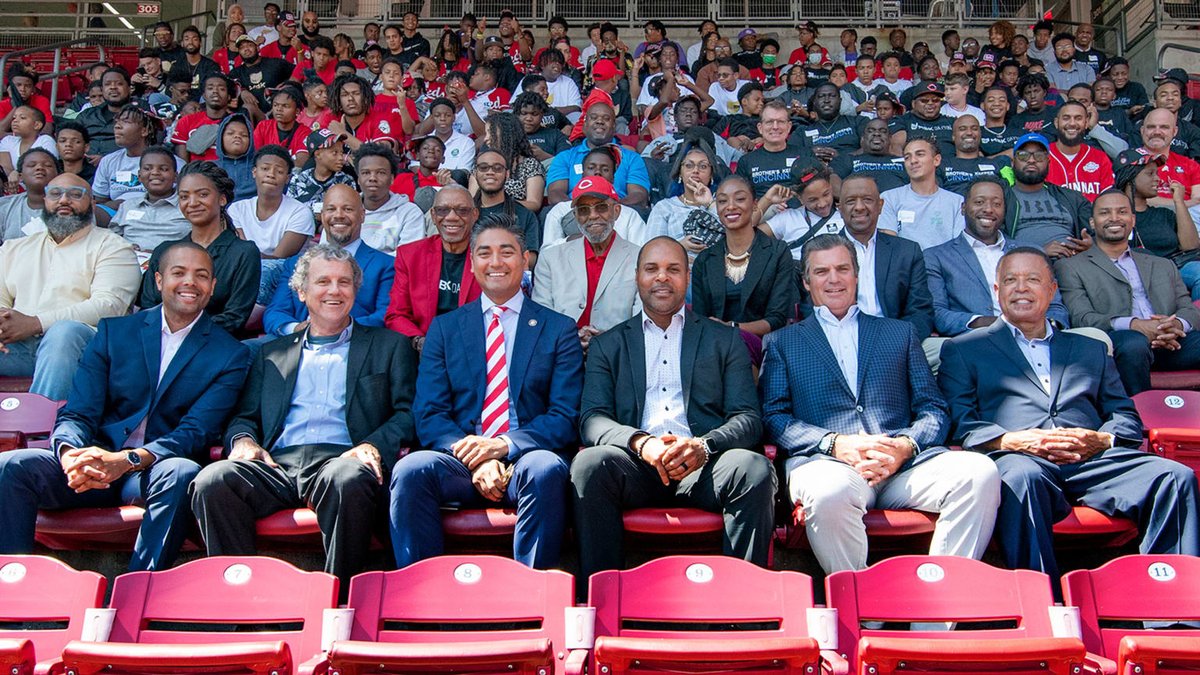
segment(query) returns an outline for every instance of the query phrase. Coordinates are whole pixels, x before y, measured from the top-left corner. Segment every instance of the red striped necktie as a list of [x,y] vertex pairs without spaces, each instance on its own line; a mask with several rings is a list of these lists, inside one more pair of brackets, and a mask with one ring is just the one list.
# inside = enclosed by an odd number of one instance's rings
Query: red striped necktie
[[487,437],[496,437],[507,432],[509,428],[509,394],[504,333],[499,317],[508,308],[496,305],[493,309],[493,316],[488,328],[485,342],[487,378],[484,404],[482,414],[482,436]]

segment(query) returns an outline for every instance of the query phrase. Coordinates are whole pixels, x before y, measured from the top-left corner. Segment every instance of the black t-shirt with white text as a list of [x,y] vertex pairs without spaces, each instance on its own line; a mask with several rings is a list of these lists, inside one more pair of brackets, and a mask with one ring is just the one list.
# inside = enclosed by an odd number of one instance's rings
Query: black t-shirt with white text
[[439,282],[437,309],[437,315],[441,315],[457,309],[459,305],[459,299],[466,258],[466,252],[456,254],[443,250],[441,270]]
[[976,179],[983,176],[1001,177],[1000,172],[1011,165],[1011,161],[1007,156],[1000,155],[993,157],[982,157],[973,159],[959,158],[955,156],[943,156],[941,165],[938,170],[939,184],[945,189],[964,196]]
[[952,130],[954,118],[941,114],[932,120],[928,120],[918,117],[911,111],[892,119],[889,125],[893,133],[900,131],[905,131],[908,139],[921,136],[932,136],[938,141],[940,151],[943,156],[953,155],[955,151],[952,136]]
[[902,157],[891,155],[878,155],[841,153],[831,161],[829,167],[831,171],[843,179],[851,175],[860,176],[867,176],[874,179],[881,193],[886,190],[901,186],[909,182]]
[[741,157],[737,163],[736,173],[748,179],[754,187],[756,199],[761,198],[774,184],[790,184],[791,165],[800,160],[817,161],[814,155],[806,149],[789,144],[783,151],[769,151],[765,147],[761,147]]

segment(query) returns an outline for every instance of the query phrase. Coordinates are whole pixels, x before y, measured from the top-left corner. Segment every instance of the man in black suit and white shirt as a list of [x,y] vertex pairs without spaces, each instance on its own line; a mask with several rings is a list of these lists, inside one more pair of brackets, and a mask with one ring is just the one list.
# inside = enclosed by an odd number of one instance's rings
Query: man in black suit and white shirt
[[398,450],[416,440],[411,408],[416,374],[416,357],[408,339],[393,331],[359,325],[348,316],[362,281],[362,273],[351,253],[339,247],[322,243],[306,252],[298,261],[290,283],[310,312],[308,329],[266,343],[252,364],[240,401],[226,433],[227,458],[203,469],[194,482],[192,504],[210,555],[255,555],[255,521],[279,510],[309,506],[315,510],[327,556],[325,569],[345,583],[362,568],[372,535],[372,525],[386,499],[385,476],[396,462]]
[[581,415],[581,438],[587,447],[576,456],[571,468],[582,575],[622,567],[622,510],[673,503],[725,514],[724,553],[766,566],[773,526],[774,472],[766,457],[752,450],[759,445],[762,426],[748,353],[738,331],[683,309],[689,277],[687,252],[677,241],[659,236],[643,246],[637,261],[637,286],[644,311],[592,339],[589,349]]

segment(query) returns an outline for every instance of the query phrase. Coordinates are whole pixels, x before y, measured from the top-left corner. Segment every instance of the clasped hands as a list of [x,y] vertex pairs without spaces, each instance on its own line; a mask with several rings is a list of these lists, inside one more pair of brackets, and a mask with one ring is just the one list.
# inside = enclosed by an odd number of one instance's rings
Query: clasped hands
[[896,438],[881,434],[837,434],[831,453],[835,458],[849,465],[872,487],[877,486],[895,474],[899,469],[913,454],[915,449],[913,443],[906,438]]
[[1097,453],[1114,445],[1113,434],[1080,428],[1056,428],[1054,429],[1034,429],[1005,433],[999,440],[999,448],[1003,450],[1021,452],[1037,456],[1059,465],[1075,463],[1088,459]]
[[509,455],[508,443],[502,438],[492,438],[475,435],[470,435],[454,443],[450,449],[454,456],[472,472],[472,484],[483,497],[491,501],[498,502],[502,500],[512,475],[512,465],[506,467],[501,460]]
[[1147,319],[1133,319],[1130,324],[1130,328],[1143,334],[1150,340],[1152,348],[1173,351],[1180,349],[1179,340],[1186,335],[1181,321],[1174,315],[1163,315],[1155,314]]
[[78,494],[94,489],[105,489],[132,469],[125,452],[111,452],[95,446],[89,446],[82,448],[72,448],[63,452],[60,458],[60,465],[68,480],[68,486]]
[[708,457],[701,439],[680,437],[673,434],[665,434],[660,437],[647,435],[635,442],[634,448],[640,458],[655,469],[658,473],[663,485],[669,485],[672,480],[681,481],[695,471],[699,470],[707,461]]

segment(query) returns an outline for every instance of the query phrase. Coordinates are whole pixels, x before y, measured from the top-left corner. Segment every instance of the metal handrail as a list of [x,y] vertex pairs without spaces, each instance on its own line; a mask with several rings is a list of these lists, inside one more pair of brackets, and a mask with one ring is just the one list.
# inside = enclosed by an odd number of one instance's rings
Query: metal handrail
[[1165,52],[1171,49],[1193,53],[1200,54],[1200,47],[1177,43],[1169,42],[1163,44],[1158,50],[1156,58],[1156,63],[1160,71],[1163,67],[1163,59]]
[[[51,80],[51,91],[50,100],[53,107],[57,101],[57,91],[60,78],[78,72],[84,71],[99,63],[107,62],[105,47],[90,36],[76,39],[4,54],[0,58],[0,91],[6,91],[7,81],[7,70],[6,65],[10,58],[22,56],[28,54],[53,50],[54,54],[53,69],[48,76]],[[99,61],[75,67],[65,70],[60,70],[63,48],[75,45],[81,43],[94,43],[99,51]]]
[[142,42],[143,46],[149,44],[150,35],[155,25],[159,23],[166,23],[171,25],[173,31],[177,33],[176,26],[177,23],[201,17],[210,17],[214,26],[217,21],[217,17],[216,13],[210,10],[207,10],[187,15],[170,19],[160,19],[142,28]]

